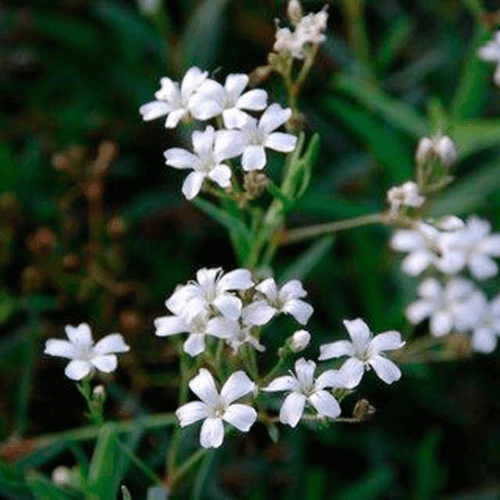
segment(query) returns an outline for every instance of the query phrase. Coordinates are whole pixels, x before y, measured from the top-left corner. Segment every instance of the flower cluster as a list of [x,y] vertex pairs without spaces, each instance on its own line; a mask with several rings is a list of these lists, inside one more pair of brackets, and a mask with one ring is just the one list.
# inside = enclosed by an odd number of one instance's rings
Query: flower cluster
[[[166,115],[165,128],[175,128],[180,120],[192,120],[204,121],[215,119],[218,129],[208,124],[204,131],[193,131],[191,138],[194,150],[190,151],[180,148],[171,148],[165,151],[166,164],[174,168],[192,170],[185,180],[181,190],[187,199],[195,198],[208,178],[222,188],[231,188],[231,179],[234,173],[225,161],[241,156],[241,165],[244,172],[263,169],[267,164],[266,149],[287,153],[294,150],[297,142],[297,136],[276,130],[290,119],[292,112],[276,103],[267,106],[267,92],[262,89],[245,90],[250,79],[246,74],[229,74],[226,79],[224,85],[208,77],[208,72],[202,72],[198,67],[192,67],[187,71],[180,84],[166,77],[161,79],[161,88],[155,94],[156,100],[141,106],[139,111],[144,120],[150,120]],[[264,111],[258,119],[248,112]]]
[[328,14],[325,8],[319,12],[315,13],[310,13],[303,17],[300,3],[296,0],[291,0],[288,5],[288,16],[290,21],[294,26],[293,32],[288,28],[278,28],[276,35],[276,40],[274,46],[274,51],[278,53],[289,53],[294,59],[304,59],[306,55],[306,51],[309,46],[323,43],[326,39],[324,32],[327,26]]
[[[167,336],[188,332],[188,337],[183,346],[184,351],[192,357],[203,355],[205,360],[213,359],[212,355],[224,345],[230,346],[234,356],[232,364],[250,351],[262,351],[266,347],[261,341],[264,326],[268,325],[274,317],[280,314],[288,314],[302,325],[306,325],[314,310],[304,299],[307,294],[299,280],[292,280],[279,287],[272,277],[257,283],[249,270],[239,269],[226,273],[220,268],[198,270],[195,280],[179,287],[166,301],[166,306],[172,314],[158,318],[154,321],[157,336]],[[338,369],[328,369],[315,378],[316,362],[302,358],[295,362],[295,373],[277,377],[264,386],[260,386],[260,390],[268,393],[283,391],[288,392],[279,412],[279,422],[295,427],[303,416],[306,406],[316,409],[316,418],[337,418],[342,410],[335,396],[335,389],[353,389],[359,384],[365,369],[373,368],[382,380],[389,383],[399,380],[401,373],[395,364],[383,355],[383,351],[398,349],[403,345],[399,332],[387,332],[373,338],[366,324],[362,320],[344,321],[353,342],[341,341],[321,346],[321,361],[346,355],[350,358]],[[175,412],[182,427],[203,419],[199,443],[206,449],[222,445],[224,433],[224,421],[244,432],[248,431],[258,417],[258,412],[252,405],[233,402],[247,395],[256,395],[259,389],[257,381],[251,379],[244,370],[238,370],[228,377],[219,394],[213,375],[203,367],[190,382],[189,387],[202,401],[186,403]],[[312,335],[302,328],[288,338],[279,352],[282,359],[305,349],[309,344]],[[220,339],[215,344],[209,338]]]
[[[490,223],[476,216],[470,216],[465,222],[454,215],[436,221],[417,219],[412,222],[412,228],[397,230],[391,238],[391,248],[408,254],[402,262],[402,270],[412,276],[421,275],[425,270],[434,268],[441,274],[442,280],[432,277],[425,278],[417,289],[420,299],[406,308],[406,317],[415,325],[428,318],[431,335],[441,338],[453,332],[462,333],[472,332],[471,345],[474,350],[487,353],[496,347],[496,335],[500,335],[500,330],[498,298],[489,303],[483,292],[470,280],[458,275],[463,272],[468,272],[472,278],[480,281],[496,276],[499,268],[493,257],[500,257],[500,233],[492,233]],[[455,147],[449,138],[440,136],[438,138],[421,140],[416,153],[417,168],[427,168],[430,162],[439,161],[446,168],[457,158]],[[420,206],[425,201],[420,199],[417,186],[409,181],[396,191],[391,190],[388,195],[391,205],[391,211],[398,211],[401,205]]]

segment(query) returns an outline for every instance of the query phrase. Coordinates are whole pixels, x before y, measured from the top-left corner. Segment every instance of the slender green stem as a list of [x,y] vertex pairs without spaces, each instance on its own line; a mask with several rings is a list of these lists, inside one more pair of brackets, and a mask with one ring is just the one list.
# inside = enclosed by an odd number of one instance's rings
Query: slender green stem
[[200,449],[189,457],[169,478],[169,486],[172,491],[177,482],[202,458],[203,458],[208,451],[207,449]]
[[[59,442],[75,442],[96,439],[101,429],[99,426],[87,426],[62,432],[34,437],[30,439],[32,441],[35,448],[41,448],[53,445]],[[164,413],[162,414],[155,414],[142,418],[128,421],[114,422],[107,422],[113,424],[114,428],[119,432],[129,432],[138,427],[146,429],[151,429],[164,427],[174,425],[177,421],[174,413]]]
[[373,224],[381,224],[385,222],[385,216],[381,213],[375,213],[361,216],[350,219],[300,228],[292,229],[285,233],[283,236],[282,244],[289,244],[301,241],[323,235],[340,231]]
[[151,469],[131,450],[118,439],[115,440],[118,446],[128,457],[143,474],[156,484],[162,484],[161,478]]

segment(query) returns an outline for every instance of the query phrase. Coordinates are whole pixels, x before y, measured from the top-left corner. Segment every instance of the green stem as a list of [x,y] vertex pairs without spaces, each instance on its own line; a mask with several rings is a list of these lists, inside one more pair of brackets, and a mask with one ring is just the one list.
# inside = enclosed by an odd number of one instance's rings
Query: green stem
[[192,455],[171,475],[169,479],[169,487],[172,491],[177,482],[202,458],[203,458],[208,451],[207,449],[200,449]]
[[118,439],[115,440],[118,446],[128,457],[142,473],[157,485],[162,484],[161,478],[152,470],[133,452],[127,447]]
[[283,237],[283,244],[289,244],[312,238],[326,234],[368,225],[373,224],[381,224],[385,223],[385,216],[381,213],[375,213],[361,216],[350,219],[300,228],[289,230]]

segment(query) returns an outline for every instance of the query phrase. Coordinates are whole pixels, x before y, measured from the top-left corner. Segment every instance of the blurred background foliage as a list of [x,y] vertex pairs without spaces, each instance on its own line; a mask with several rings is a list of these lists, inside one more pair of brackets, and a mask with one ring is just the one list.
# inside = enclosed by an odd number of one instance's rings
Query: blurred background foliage
[[[166,132],[161,121],[142,123],[137,107],[151,100],[162,75],[178,79],[192,64],[222,74],[251,71],[264,63],[274,41],[275,17],[286,17],[283,0],[171,0],[161,2],[104,0],[14,0],[0,3],[0,441],[0,497],[19,499],[82,498],[53,485],[49,478],[56,465],[78,465],[101,494],[86,498],[117,499],[119,484],[126,484],[134,500],[144,497],[156,474],[163,478],[165,457],[171,438],[171,426],[106,427],[97,441],[65,435],[39,442],[35,437],[85,425],[83,400],[63,373],[62,363],[41,355],[45,338],[62,336],[63,325],[89,322],[98,336],[119,330],[133,349],[122,359],[117,374],[105,378],[108,393],[107,414],[115,421],[175,410],[179,377],[177,355],[172,343],[153,336],[152,319],[164,313],[164,301],[177,284],[187,282],[201,266],[234,268],[236,263],[224,229],[185,200],[180,193],[182,174],[164,167],[163,150],[190,141],[185,127]],[[494,65],[478,60],[476,49],[490,39],[500,17],[498,2],[475,0],[337,0],[329,2],[329,33],[300,101],[308,137],[319,131],[322,145],[309,190],[288,222],[289,227],[346,218],[382,210],[387,189],[413,177],[413,153],[420,136],[446,132],[458,143],[460,159],[454,173],[457,180],[434,200],[430,215],[478,213],[500,229],[500,91],[492,84]],[[360,392],[378,409],[374,419],[359,425],[337,424],[318,428],[283,428],[277,445],[259,423],[249,435],[228,440],[223,448],[208,454],[172,498],[213,499],[329,499],[333,500],[418,499],[486,500],[500,497],[500,365],[498,352],[458,362],[405,366],[403,380],[389,388],[368,375]],[[403,319],[403,308],[414,298],[417,281],[401,274],[398,257],[388,248],[389,229],[369,227],[279,249],[276,276],[303,278],[315,311],[310,325],[315,346],[343,335],[341,318],[365,317],[375,332],[396,329],[415,336]],[[273,100],[285,104],[284,88],[274,77],[263,83]],[[197,430],[183,432],[183,454],[197,449]],[[294,325],[284,320],[274,333],[280,342]],[[303,1],[305,12],[321,10],[323,2]],[[500,290],[498,277],[486,284],[490,297]],[[346,399],[342,409],[347,416],[356,402]],[[278,178],[280,163],[271,164],[270,173]]]

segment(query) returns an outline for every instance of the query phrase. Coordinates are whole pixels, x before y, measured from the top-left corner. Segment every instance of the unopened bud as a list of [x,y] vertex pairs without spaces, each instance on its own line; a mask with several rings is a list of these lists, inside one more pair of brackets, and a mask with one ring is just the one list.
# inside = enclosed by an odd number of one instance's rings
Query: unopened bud
[[418,145],[415,157],[418,164],[422,165],[436,157],[440,160],[445,167],[449,167],[456,162],[458,156],[455,145],[451,139],[447,136],[437,136],[430,139],[425,137],[421,139]]
[[374,414],[376,410],[369,402],[368,400],[364,399],[359,399],[356,404],[353,411],[353,418],[361,421],[371,418]]
[[291,343],[291,347],[294,352],[299,352],[305,349],[308,345],[310,341],[311,337],[310,333],[305,330],[299,330],[294,333],[292,337]]
[[93,390],[93,399],[100,402],[104,402],[106,396],[105,389],[103,385],[97,385]]
[[302,9],[299,1],[297,0],[290,0],[288,3],[287,9],[287,13],[288,17],[291,22],[291,23],[295,25],[299,23],[303,16]]
[[254,199],[261,195],[266,188],[269,181],[268,177],[264,173],[253,170],[244,175],[244,188],[245,192],[249,199]]
[[69,484],[71,480],[71,476],[70,471],[68,467],[62,466],[57,466],[53,471],[51,475],[51,479],[53,483],[59,486],[64,486]]

